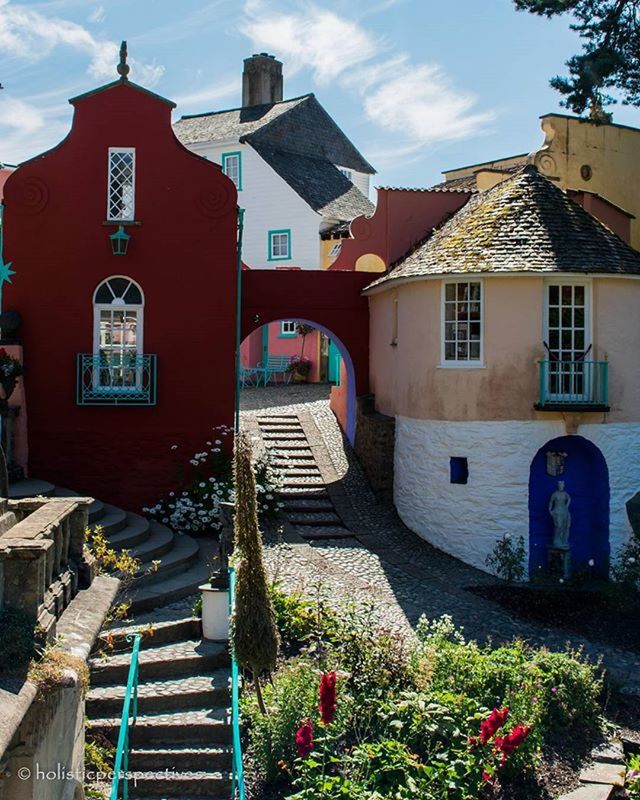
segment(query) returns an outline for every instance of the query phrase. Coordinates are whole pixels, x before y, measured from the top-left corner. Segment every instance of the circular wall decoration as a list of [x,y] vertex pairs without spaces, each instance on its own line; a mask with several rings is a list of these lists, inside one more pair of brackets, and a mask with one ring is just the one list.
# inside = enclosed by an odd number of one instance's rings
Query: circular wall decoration
[[49,189],[43,180],[37,177],[28,177],[21,181],[18,181],[15,190],[15,194],[13,200],[18,211],[25,214],[34,215],[41,213],[47,205],[49,200]]
[[588,181],[590,180],[593,174],[592,168],[589,164],[585,164],[580,167],[580,173],[583,180]]
[[231,211],[235,204],[234,192],[227,186],[225,181],[213,187],[208,187],[200,191],[195,198],[196,205],[199,211],[205,216],[211,218],[218,218],[224,216]]
[[550,175],[555,175],[557,170],[556,165],[554,158],[551,155],[543,153],[537,157],[537,166],[539,170],[543,173]]
[[371,237],[373,229],[370,219],[364,216],[360,216],[351,221],[350,228],[350,233],[352,237],[361,240],[366,240]]

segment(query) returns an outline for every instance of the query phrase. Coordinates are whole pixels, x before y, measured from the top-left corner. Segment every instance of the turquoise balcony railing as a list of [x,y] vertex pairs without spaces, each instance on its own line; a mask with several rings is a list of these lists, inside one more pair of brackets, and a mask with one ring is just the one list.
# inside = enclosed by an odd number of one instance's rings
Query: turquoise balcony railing
[[77,405],[108,406],[119,405],[152,406],[156,404],[157,387],[156,383],[157,371],[157,356],[133,354],[118,352],[102,351],[96,354],[77,354]]
[[130,727],[136,722],[138,711],[138,688],[139,666],[139,654],[141,642],[141,634],[127,636],[127,641],[133,641],[133,646],[124,700],[117,746],[114,763],[113,778],[110,796],[110,800],[129,800],[129,783]]
[[550,361],[539,361],[539,400],[535,407],[541,410],[608,410],[608,361]]
[[[239,693],[240,687],[239,668],[231,645],[231,669],[232,731],[232,748],[233,754],[231,800],[246,800],[245,788],[240,728]],[[229,571],[229,616],[233,615],[235,604],[235,570],[231,567]]]

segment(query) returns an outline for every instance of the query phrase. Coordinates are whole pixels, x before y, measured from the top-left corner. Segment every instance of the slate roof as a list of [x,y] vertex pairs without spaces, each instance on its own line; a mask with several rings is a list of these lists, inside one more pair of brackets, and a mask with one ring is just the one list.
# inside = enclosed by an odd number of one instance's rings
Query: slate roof
[[498,162],[494,167],[489,161],[486,166],[477,165],[477,169],[472,173],[438,183],[431,187],[432,190],[447,190],[470,191],[477,191],[476,173],[480,171],[486,171],[502,173],[514,173],[520,171],[528,162],[528,155],[520,158],[517,162],[507,166],[500,166]]
[[632,248],[570,198],[530,164],[488,191],[476,194],[440,228],[430,233],[411,253],[400,259],[390,271],[369,285],[367,289],[398,279],[432,275],[500,273],[535,273],[574,272],[580,274],[640,274],[640,253]]
[[368,163],[311,93],[300,97],[272,104],[241,108],[199,115],[184,116],[174,124],[174,131],[183,144],[234,139],[252,144],[260,141],[272,147],[306,156],[326,159],[331,162],[363,173],[375,174],[374,168]]

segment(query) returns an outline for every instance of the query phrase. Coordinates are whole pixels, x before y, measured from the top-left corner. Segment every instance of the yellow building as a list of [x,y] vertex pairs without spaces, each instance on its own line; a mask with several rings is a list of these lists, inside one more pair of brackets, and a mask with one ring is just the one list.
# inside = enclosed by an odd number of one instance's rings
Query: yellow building
[[532,153],[517,155],[444,171],[445,182],[440,185],[450,188],[474,188],[485,189],[505,178],[526,163],[533,163],[542,174],[564,190],[584,191],[600,196],[631,215],[631,245],[640,250],[640,129],[616,124],[597,124],[589,120],[558,114],[548,114],[541,117],[541,125],[545,138],[541,147]]

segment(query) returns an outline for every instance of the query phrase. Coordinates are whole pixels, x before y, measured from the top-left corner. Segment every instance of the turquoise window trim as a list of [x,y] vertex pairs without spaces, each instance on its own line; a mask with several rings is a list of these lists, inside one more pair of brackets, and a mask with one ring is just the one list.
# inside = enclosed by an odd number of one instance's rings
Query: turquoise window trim
[[295,328],[292,332],[288,332],[284,331],[284,322],[289,320],[282,320],[280,323],[280,331],[277,338],[285,339],[296,338],[298,334]]
[[242,191],[242,186],[243,182],[242,177],[242,155],[241,151],[234,151],[230,152],[226,152],[221,154],[221,164],[223,172],[227,175],[226,168],[226,162],[228,158],[237,156],[238,160],[238,182],[236,186],[238,191]]
[[[268,231],[268,261],[283,261],[292,259],[292,244],[291,229],[274,229]],[[287,234],[288,240],[288,256],[272,256],[272,246],[273,236],[277,234]]]

